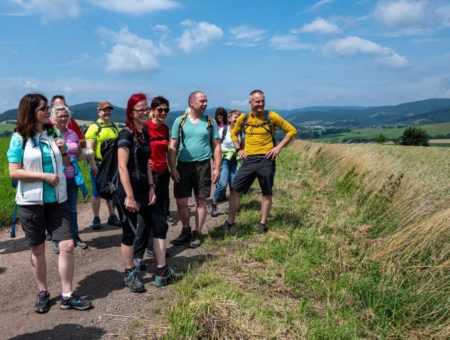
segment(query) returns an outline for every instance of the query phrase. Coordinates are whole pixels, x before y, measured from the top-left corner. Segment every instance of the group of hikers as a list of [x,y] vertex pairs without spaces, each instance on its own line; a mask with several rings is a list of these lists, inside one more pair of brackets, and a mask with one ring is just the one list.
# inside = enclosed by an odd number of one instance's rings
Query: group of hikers
[[[202,231],[208,211],[207,202],[211,195],[212,184],[216,186],[211,202],[211,217],[218,217],[217,203],[226,200],[226,190],[230,188],[228,217],[222,226],[227,232],[234,227],[241,195],[247,192],[257,177],[262,192],[261,219],[255,231],[262,233],[268,231],[267,220],[272,203],[272,191],[276,166],[275,160],[281,150],[296,135],[296,129],[274,111],[265,111],[265,97],[262,90],[253,90],[249,96],[250,112],[242,113],[233,109],[229,113],[223,108],[217,108],[215,119],[205,114],[208,102],[207,95],[201,91],[192,92],[188,98],[188,107],[184,114],[176,118],[170,130],[165,122],[170,109],[169,101],[160,95],[150,101],[144,93],[130,95],[126,108],[126,127],[120,130],[111,120],[113,106],[107,100],[97,104],[98,119],[83,133],[74,119],[64,97],[60,95],[54,96],[49,104],[47,98],[40,94],[26,94],[19,102],[16,131],[12,136],[7,154],[11,179],[18,181],[16,202],[19,207],[19,219],[27,241],[31,248],[31,267],[38,289],[34,310],[38,313],[46,313],[50,307],[46,276],[45,239],[51,240],[53,252],[59,254],[58,265],[61,283],[60,309],[88,310],[92,305],[92,301],[76,294],[73,289],[74,247],[86,248],[87,244],[81,240],[78,232],[77,211],[78,189],[85,195],[87,190],[78,162],[84,158],[89,164],[92,189],[91,202],[93,214],[92,230],[100,229],[101,178],[108,168],[115,167],[117,176],[113,194],[106,202],[109,211],[108,224],[123,228],[120,252],[124,266],[124,283],[133,292],[145,291],[140,272],[144,267],[143,258],[145,251],[157,259],[153,285],[163,287],[178,280],[182,276],[167,264],[166,241],[168,223],[173,221],[169,208],[170,203],[169,184],[173,180],[173,192],[182,226],[179,236],[170,242],[174,245],[186,245],[193,248],[200,247],[202,240]],[[193,194],[196,202],[195,228],[191,228],[191,214],[188,202]],[[279,143],[275,144],[275,130],[276,126],[286,133]],[[109,145],[109,156],[105,145]]]

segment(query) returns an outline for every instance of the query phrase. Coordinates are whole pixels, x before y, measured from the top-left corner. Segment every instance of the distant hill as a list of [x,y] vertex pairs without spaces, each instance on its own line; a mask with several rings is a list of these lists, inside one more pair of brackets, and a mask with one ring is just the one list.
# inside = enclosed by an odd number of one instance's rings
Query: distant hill
[[[324,106],[308,107],[290,110],[272,109],[279,113],[297,126],[317,126],[347,128],[380,126],[385,125],[391,126],[396,125],[426,124],[446,122],[450,122],[450,99],[429,99],[390,106],[367,107],[353,106]],[[96,106],[97,102],[88,102],[71,106],[75,118],[81,120],[92,121],[97,119]],[[114,105],[113,120],[119,122],[125,122],[125,109],[115,106]],[[0,121],[11,120],[16,120],[17,109],[12,109],[7,111],[0,115]],[[167,122],[170,126],[176,117],[182,114],[184,111],[170,111]],[[214,116],[215,108],[211,108],[207,110],[207,114]]]

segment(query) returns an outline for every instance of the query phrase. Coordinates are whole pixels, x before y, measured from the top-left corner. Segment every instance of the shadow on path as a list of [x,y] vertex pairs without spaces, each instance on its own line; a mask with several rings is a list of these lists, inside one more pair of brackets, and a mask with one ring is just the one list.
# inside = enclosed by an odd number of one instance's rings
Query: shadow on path
[[106,331],[100,328],[94,327],[84,327],[80,325],[74,324],[62,324],[56,326],[52,329],[43,330],[24,334],[9,339],[12,340],[27,340],[50,339],[75,339],[92,340],[99,339],[106,334]]
[[87,295],[92,300],[104,298],[109,295],[113,291],[117,290],[121,290],[124,288],[123,281],[123,273],[112,269],[98,271],[86,277],[78,282],[77,292],[82,296]]

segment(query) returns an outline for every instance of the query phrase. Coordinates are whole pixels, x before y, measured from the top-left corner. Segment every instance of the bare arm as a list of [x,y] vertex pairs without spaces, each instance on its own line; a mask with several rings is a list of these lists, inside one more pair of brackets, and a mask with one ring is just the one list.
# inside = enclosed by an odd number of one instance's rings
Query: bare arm
[[88,152],[86,153],[86,157],[90,165],[91,171],[94,174],[92,175],[96,175],[98,171],[95,160],[95,152],[96,140],[87,140],[86,143],[87,149],[88,147]]
[[178,147],[178,142],[175,138],[170,140],[169,153],[169,165],[172,179],[176,182],[178,182],[180,177],[177,169],[176,168],[176,159]]
[[138,211],[137,203],[134,198],[134,193],[132,188],[129,174],[127,166],[129,158],[129,148],[125,147],[119,147],[118,150],[118,169],[121,183],[123,187],[126,194],[125,203],[125,209],[130,210],[128,211],[134,212]]
[[149,205],[152,205],[156,203],[155,186],[153,179],[151,168],[151,161],[149,158],[147,169],[148,182],[150,186],[149,191]]
[[11,178],[15,180],[20,180],[26,182],[42,182],[44,181],[50,184],[56,186],[59,182],[59,177],[56,175],[48,173],[32,171],[23,169],[21,163],[9,163],[9,173]]
[[221,146],[221,140],[219,139],[215,139],[214,146],[214,166],[212,174],[212,182],[215,183],[219,180],[220,176],[220,171],[222,159]]

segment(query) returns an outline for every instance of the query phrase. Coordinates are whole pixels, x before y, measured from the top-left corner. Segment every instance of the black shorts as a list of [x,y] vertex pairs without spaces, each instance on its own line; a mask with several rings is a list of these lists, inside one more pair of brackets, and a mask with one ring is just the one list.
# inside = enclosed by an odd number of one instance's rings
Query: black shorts
[[243,162],[236,174],[234,182],[232,185],[232,190],[242,194],[248,192],[256,177],[258,180],[263,196],[272,196],[272,190],[276,168],[276,164],[274,160],[270,160],[263,155],[259,156],[248,156]]
[[198,162],[178,162],[177,169],[180,175],[180,181],[174,183],[174,195],[176,199],[191,197],[193,189],[196,197],[201,198],[209,198],[211,191],[211,170],[210,159]]
[[36,246],[41,244],[46,240],[45,229],[49,233],[54,241],[71,240],[72,236],[70,224],[70,211],[66,201],[60,204],[56,203],[47,203],[43,205],[21,205],[19,208],[19,214],[20,223],[25,234],[25,237],[30,246]]

